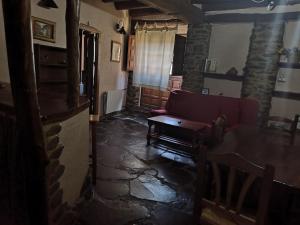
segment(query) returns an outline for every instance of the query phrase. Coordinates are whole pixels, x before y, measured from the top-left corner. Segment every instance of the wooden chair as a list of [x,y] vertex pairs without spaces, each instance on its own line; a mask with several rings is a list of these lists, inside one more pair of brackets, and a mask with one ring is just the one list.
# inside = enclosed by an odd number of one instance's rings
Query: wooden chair
[[[194,214],[198,224],[205,225],[266,225],[267,219],[268,204],[271,192],[274,174],[274,168],[268,164],[264,169],[248,161],[238,154],[234,153],[214,154],[212,153],[207,155],[207,161],[211,163],[213,178],[212,186],[206,184],[209,182],[205,182],[208,176],[205,167],[206,162],[202,162],[202,166],[199,167],[200,171],[195,203]],[[251,216],[240,213],[244,206],[245,197],[253,185],[257,178],[261,178],[261,187],[258,202],[257,213]],[[236,185],[237,176],[240,172],[244,173],[247,177],[243,183],[239,192],[234,192]],[[223,174],[220,170],[221,165],[229,168],[229,172],[227,178],[227,189],[222,188],[224,185],[221,180]],[[215,190],[213,200],[204,197],[205,190],[207,187],[211,190]],[[233,196],[237,194],[237,200],[233,201]],[[221,196],[222,192],[224,196],[224,202]]]
[[[295,138],[297,129],[297,127],[299,120],[299,116],[300,115],[296,114],[293,120],[286,118],[276,116],[272,116],[268,118],[268,131],[274,133],[272,134],[277,135],[283,137],[287,137],[290,145],[294,145]],[[282,126],[276,126],[276,124],[280,124]],[[275,125],[272,123],[276,123]]]

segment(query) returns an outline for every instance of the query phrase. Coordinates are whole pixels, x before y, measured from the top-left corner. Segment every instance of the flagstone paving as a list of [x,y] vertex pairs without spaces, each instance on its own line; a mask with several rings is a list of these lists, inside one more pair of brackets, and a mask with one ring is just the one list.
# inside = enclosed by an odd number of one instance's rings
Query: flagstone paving
[[97,126],[97,144],[98,160],[97,182],[92,200],[84,203],[80,210],[80,224],[85,225],[191,225],[195,177],[196,179],[195,166],[191,159],[150,146],[146,146],[147,121],[144,116],[139,114],[133,115],[124,113],[100,122]]

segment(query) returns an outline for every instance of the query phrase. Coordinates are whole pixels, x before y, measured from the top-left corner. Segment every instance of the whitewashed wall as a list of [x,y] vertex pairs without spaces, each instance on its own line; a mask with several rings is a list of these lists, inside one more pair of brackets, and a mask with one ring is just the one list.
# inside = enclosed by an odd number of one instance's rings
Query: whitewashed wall
[[[226,24],[213,24],[210,44],[209,59],[217,59],[217,73],[226,73],[233,65],[242,75],[242,70],[245,65],[250,41],[250,37],[253,26],[253,23],[228,23]],[[223,93],[224,96],[236,97],[240,97],[242,82],[215,79],[209,78],[205,78],[204,86],[210,89],[210,94],[216,94]],[[273,97],[271,110],[270,114],[273,115],[288,117],[293,118],[296,113],[300,113],[300,102],[295,100]],[[282,91],[300,93],[300,70],[294,69],[288,69],[280,68],[279,73],[285,77],[285,82],[281,82],[277,81],[275,90]],[[300,21],[290,21],[286,23],[284,38],[284,47],[287,48],[300,47]]]
[[[225,74],[230,68],[234,67],[238,70],[238,74],[241,75],[243,74],[243,69],[245,65],[248,53],[249,46],[250,42],[250,38],[253,27],[253,23],[225,23],[221,24],[213,24],[212,29],[209,52],[209,59],[214,59],[217,63],[216,69],[216,73]],[[210,94],[217,95],[221,93],[225,96],[234,97],[240,97],[241,93],[241,89],[242,83],[237,81],[222,80],[218,79],[208,78],[204,78],[204,87],[209,88],[210,90]]]
[[241,75],[245,65],[248,53],[249,45],[250,41],[250,37],[253,27],[253,23],[231,23],[229,24],[212,24],[212,31],[210,41],[209,55],[208,58],[217,60],[217,73],[226,73],[231,67],[235,67]]
[[[300,101],[281,98],[273,97],[272,102],[272,106],[270,114],[273,115],[282,116],[290,118],[293,118],[295,114],[300,114]],[[300,69],[291,69],[281,68],[278,74],[285,78],[284,83],[277,80],[275,90],[280,91],[300,93]],[[285,27],[284,42],[284,47],[289,49],[296,47],[300,48],[300,21],[291,21],[286,23]]]
[[60,141],[64,147],[63,152],[60,158],[60,163],[65,166],[65,170],[63,175],[60,179],[61,186],[64,192],[63,198],[63,202],[67,202],[72,205],[79,198],[81,189],[85,180],[89,167],[89,111],[88,109],[75,116],[61,123],[62,129],[59,135]]
[[[118,63],[110,61],[111,42],[112,40],[117,41],[124,45],[124,36],[114,31],[114,24],[122,19],[124,22],[126,30],[129,27],[128,16],[124,13],[113,9],[113,7],[108,7],[107,3],[100,3],[96,5],[99,7],[104,7],[106,11],[100,9],[92,5],[81,1],[81,17],[80,22],[86,24],[88,23],[96,28],[100,31],[99,62],[98,72],[100,79],[99,93],[101,102],[101,97],[102,93],[108,90],[113,90],[126,89],[128,76],[127,72],[123,71],[121,67],[122,62]],[[37,6],[38,0],[31,0],[32,16],[41,18],[56,22],[56,42],[52,43],[38,40],[34,40],[34,43],[65,48],[66,47],[65,16],[65,12],[66,6],[65,1],[56,1],[59,8],[57,9],[47,9]],[[2,11],[0,9],[0,81],[9,82],[9,78],[7,62],[5,38]],[[2,1],[0,0],[0,6],[2,10]],[[123,48],[122,53],[123,55]]]

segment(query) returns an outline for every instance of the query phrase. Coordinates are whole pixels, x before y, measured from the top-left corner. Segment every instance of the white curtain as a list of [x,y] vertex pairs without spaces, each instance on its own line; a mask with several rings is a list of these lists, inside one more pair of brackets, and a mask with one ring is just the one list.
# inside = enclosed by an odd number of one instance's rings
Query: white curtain
[[138,28],[136,31],[136,44],[135,61],[135,65],[133,75],[133,84],[136,86],[149,86],[158,87],[161,89],[167,88],[172,64],[175,39],[176,29],[169,29],[165,28],[159,29],[151,29]]

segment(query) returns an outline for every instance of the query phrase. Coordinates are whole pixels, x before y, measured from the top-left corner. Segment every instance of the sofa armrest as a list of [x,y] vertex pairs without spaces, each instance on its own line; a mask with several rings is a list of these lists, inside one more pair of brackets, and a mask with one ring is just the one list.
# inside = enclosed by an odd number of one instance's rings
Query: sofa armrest
[[166,109],[158,109],[154,110],[151,110],[150,114],[151,112],[151,116],[154,116],[167,115],[168,113]]
[[211,135],[211,139],[212,143],[210,144],[214,145],[218,144],[222,142],[224,137],[226,126],[227,128],[227,117],[224,115],[220,115],[216,120],[212,121]]

